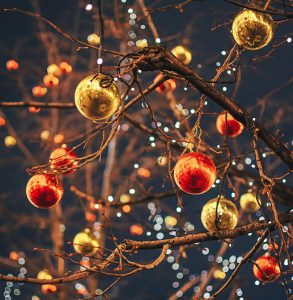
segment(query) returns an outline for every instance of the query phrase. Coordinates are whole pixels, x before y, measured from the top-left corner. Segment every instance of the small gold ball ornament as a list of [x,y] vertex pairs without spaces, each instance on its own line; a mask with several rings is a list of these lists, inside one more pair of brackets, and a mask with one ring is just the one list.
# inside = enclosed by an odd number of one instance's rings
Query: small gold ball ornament
[[99,243],[98,239],[95,236],[87,227],[85,230],[79,233],[74,237],[73,244],[74,250],[78,253],[85,256],[89,256],[93,255],[98,251]]
[[190,51],[186,48],[180,45],[179,45],[175,47],[171,50],[171,51],[173,55],[183,63],[187,65],[188,64],[190,63],[192,59],[192,55]]
[[273,36],[274,30],[274,25],[272,17],[268,14],[261,13],[251,10],[243,10],[236,15],[233,22],[232,27],[232,34],[236,43],[244,48],[248,50],[258,50],[266,46],[271,40]]
[[244,194],[240,197],[240,205],[243,210],[247,212],[252,213],[256,212],[259,210],[260,206],[257,200],[256,195],[255,193],[248,191],[250,192],[248,192]]
[[101,74],[97,75],[90,75],[84,78],[78,85],[75,91],[75,103],[77,108],[81,114],[87,118],[95,121],[99,121],[107,119],[113,115],[119,107],[120,103],[120,92],[117,85],[114,81],[110,82],[111,79],[108,76]]
[[[235,228],[237,224],[238,220],[238,212],[237,208],[233,202],[223,197],[221,197],[217,207],[218,198],[215,198],[209,201],[203,206],[201,214],[201,220],[203,225],[207,230],[211,232],[221,230],[229,230]],[[218,221],[216,222],[217,217]]]

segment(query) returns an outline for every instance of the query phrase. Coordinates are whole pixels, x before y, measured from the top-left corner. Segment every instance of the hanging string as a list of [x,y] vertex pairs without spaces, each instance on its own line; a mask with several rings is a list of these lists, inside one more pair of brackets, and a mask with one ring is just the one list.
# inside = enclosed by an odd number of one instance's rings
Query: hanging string
[[104,24],[102,14],[102,2],[103,1],[99,0],[97,2],[97,7],[99,22],[99,29],[100,43],[98,53],[98,73],[101,73],[102,65],[102,56],[104,37]]

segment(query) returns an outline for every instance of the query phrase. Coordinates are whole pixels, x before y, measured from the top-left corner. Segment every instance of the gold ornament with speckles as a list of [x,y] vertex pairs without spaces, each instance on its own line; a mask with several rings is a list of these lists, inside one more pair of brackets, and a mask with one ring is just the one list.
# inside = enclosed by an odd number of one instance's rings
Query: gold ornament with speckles
[[259,210],[260,206],[257,200],[256,195],[256,194],[252,192],[248,192],[244,194],[240,197],[240,205],[243,210],[250,213],[253,213]]
[[85,256],[91,256],[95,254],[99,249],[99,242],[98,240],[93,233],[92,233],[88,228],[83,231],[79,233],[74,237],[73,244],[74,250],[78,253]]

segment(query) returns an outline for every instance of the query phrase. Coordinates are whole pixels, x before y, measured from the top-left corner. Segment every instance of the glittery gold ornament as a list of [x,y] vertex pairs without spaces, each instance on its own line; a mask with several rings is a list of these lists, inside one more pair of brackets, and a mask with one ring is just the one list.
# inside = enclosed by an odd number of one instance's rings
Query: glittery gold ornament
[[256,195],[256,194],[252,192],[248,192],[244,194],[240,197],[240,205],[243,210],[250,213],[253,213],[259,210],[260,206],[257,200]]
[[91,75],[84,78],[78,85],[75,91],[75,103],[80,113],[87,118],[93,120],[97,121],[104,120],[112,116],[118,108],[120,104],[120,92],[115,82],[109,82],[110,78],[102,74],[97,75],[99,76]]
[[171,51],[174,56],[178,58],[181,62],[185,64],[189,64],[190,63],[192,59],[192,55],[190,51],[186,48],[180,45],[174,47]]
[[271,40],[273,36],[274,30],[274,26],[272,17],[268,14],[261,13],[251,10],[244,10],[239,13],[235,16],[232,26],[232,33],[235,40],[237,44],[249,50],[257,50],[262,48],[266,46]]
[[74,237],[73,244],[74,249],[76,252],[85,256],[90,256],[95,254],[99,249],[98,250],[99,245],[99,241],[98,240],[93,233],[92,233],[88,228],[83,231],[79,233]]
[[[238,218],[238,212],[237,208],[233,202],[221,196],[219,203],[217,197],[209,201],[203,206],[201,214],[201,220],[203,225],[207,230],[211,232],[221,230],[229,230],[235,228],[237,224]],[[217,204],[218,201],[218,206]]]

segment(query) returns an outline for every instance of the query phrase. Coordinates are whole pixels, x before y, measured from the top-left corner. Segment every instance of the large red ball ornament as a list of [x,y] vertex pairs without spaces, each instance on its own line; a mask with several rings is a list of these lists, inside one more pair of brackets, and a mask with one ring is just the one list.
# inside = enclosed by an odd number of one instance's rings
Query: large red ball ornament
[[191,194],[201,194],[206,192],[210,189],[214,182],[217,174],[215,165],[212,159],[208,156],[202,153],[196,152],[190,152],[180,157],[175,166],[174,171],[174,178],[177,185],[180,189],[186,193]]
[[76,160],[77,156],[75,152],[71,149],[68,147],[62,147],[54,150],[51,154],[49,160],[51,169],[59,169],[60,171],[67,169],[72,169],[65,173],[66,174],[71,174],[75,172],[77,170],[73,168],[78,166],[76,165],[78,164]]
[[261,281],[268,281],[276,279],[277,276],[281,273],[279,265],[277,259],[269,254],[270,253],[267,253],[262,256],[261,256],[256,260],[254,265],[253,268],[253,273],[256,278]]
[[230,137],[236,137],[240,135],[242,133],[243,129],[243,124],[234,119],[233,116],[228,113],[226,114],[220,114],[217,119],[216,124],[217,130],[218,130],[220,134],[229,136]]
[[64,191],[61,179],[53,175],[41,174],[37,174],[32,176],[28,182],[26,188],[26,193],[27,197],[31,204],[39,208],[49,208],[57,204],[61,200]]

